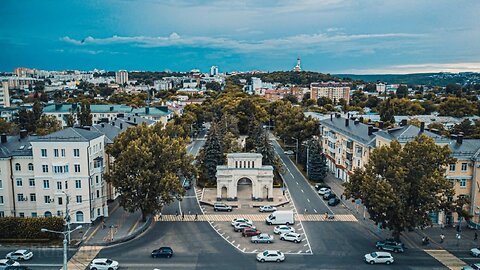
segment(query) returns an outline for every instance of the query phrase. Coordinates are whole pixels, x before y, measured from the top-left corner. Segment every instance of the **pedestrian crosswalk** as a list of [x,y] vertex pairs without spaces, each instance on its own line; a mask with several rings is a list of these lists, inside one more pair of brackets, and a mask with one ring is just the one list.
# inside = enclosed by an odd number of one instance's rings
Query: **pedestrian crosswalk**
[[[246,214],[242,215],[228,214],[209,214],[205,215],[159,215],[155,216],[155,221],[162,222],[180,222],[184,221],[186,222],[203,221],[229,222],[234,219],[240,217],[246,218],[256,222],[260,221],[264,221],[269,214]],[[327,217],[325,215],[313,214],[295,214],[295,221],[310,222],[357,222],[358,220],[352,215],[338,215]]]
[[437,260],[448,268],[452,270],[458,270],[463,269],[461,268],[467,264],[461,260],[445,250],[426,250],[424,251]]
[[[87,268],[92,260],[94,259],[103,247],[101,246],[82,246],[68,262],[67,268],[70,270],[83,270]],[[63,270],[63,267],[60,269]]]

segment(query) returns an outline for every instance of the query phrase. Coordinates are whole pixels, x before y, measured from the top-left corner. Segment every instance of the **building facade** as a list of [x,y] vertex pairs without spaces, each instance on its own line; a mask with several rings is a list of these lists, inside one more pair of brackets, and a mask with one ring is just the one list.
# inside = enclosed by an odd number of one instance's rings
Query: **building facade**
[[311,83],[310,86],[311,95],[311,99],[316,100],[321,97],[326,97],[330,99],[335,103],[339,102],[341,98],[342,99],[346,100],[347,104],[349,103],[350,99],[350,86],[348,83],[340,82],[335,82],[331,81],[329,82]]
[[120,85],[128,84],[128,72],[125,70],[120,70],[115,73],[115,82],[119,84]]
[[0,90],[0,106],[5,107],[10,107],[10,99],[9,90],[8,81],[1,81],[1,86],[2,88]]

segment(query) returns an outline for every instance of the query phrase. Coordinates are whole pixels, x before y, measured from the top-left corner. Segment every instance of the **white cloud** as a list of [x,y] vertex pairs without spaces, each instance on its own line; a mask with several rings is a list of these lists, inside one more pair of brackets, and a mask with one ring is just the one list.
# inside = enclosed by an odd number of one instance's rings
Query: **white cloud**
[[346,70],[339,72],[334,72],[337,73],[366,74],[398,74],[421,73],[450,72],[454,73],[463,72],[480,72],[480,62],[465,62],[461,63],[426,63],[422,64],[400,65],[387,66],[382,68],[362,69],[354,69]]

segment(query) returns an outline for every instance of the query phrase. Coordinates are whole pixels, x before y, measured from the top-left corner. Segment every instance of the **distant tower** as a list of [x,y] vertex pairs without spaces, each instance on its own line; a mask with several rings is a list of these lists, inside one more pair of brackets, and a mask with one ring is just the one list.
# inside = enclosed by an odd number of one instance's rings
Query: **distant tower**
[[301,60],[299,56],[297,59],[297,63],[293,70],[293,71],[298,72],[302,71],[301,70]]

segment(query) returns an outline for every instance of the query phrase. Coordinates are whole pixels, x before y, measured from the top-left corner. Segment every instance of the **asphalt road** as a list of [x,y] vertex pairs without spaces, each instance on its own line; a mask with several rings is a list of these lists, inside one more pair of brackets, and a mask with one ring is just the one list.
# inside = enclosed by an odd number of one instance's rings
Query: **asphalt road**
[[[62,267],[63,263],[63,248],[27,248],[33,252],[34,256],[33,258],[29,260],[24,262],[20,262],[21,265],[27,265],[34,269],[58,269]],[[11,247],[5,246],[0,246],[0,258],[4,258],[7,253],[20,249],[24,249],[20,246]],[[75,253],[76,249],[69,249],[68,256],[68,260]]]

